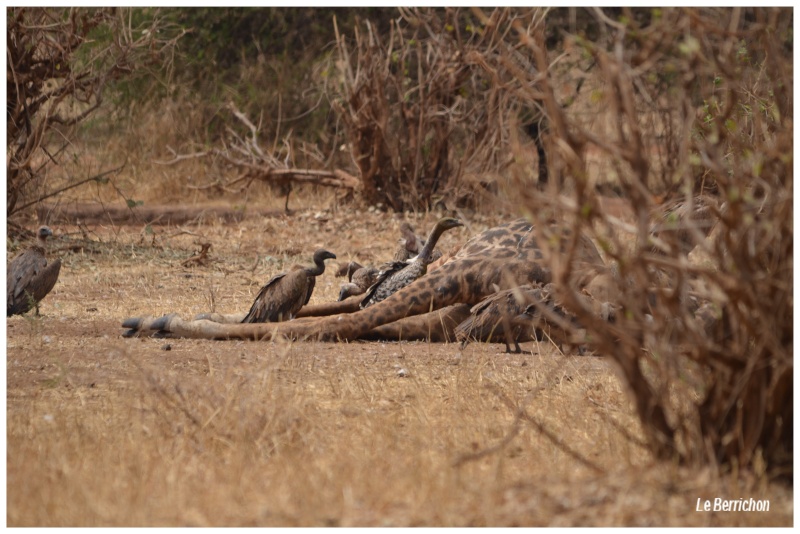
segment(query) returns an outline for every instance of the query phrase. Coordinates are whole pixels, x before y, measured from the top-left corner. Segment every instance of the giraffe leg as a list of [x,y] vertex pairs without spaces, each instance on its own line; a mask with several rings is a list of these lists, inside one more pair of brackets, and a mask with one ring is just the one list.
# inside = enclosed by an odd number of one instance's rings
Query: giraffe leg
[[362,340],[423,340],[433,342],[448,342],[455,341],[455,327],[470,315],[469,306],[464,304],[458,304],[425,314],[405,318],[373,329],[358,338]]

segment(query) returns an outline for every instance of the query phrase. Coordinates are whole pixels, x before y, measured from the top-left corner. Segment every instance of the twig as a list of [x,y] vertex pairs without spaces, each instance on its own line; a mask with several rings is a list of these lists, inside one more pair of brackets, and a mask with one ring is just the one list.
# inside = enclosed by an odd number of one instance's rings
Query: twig
[[588,399],[591,404],[595,406],[596,412],[608,423],[612,426],[628,441],[642,448],[647,449],[648,445],[646,442],[634,436],[619,422],[604,411],[599,408],[605,408],[590,396]]
[[170,146],[165,147],[174,155],[173,159],[166,161],[153,160],[153,163],[160,165],[172,165],[180,161],[190,159],[194,159],[204,157],[211,153],[211,151],[198,152],[189,154],[177,154]]
[[40,197],[35,200],[15,209],[15,212],[21,211],[29,207],[41,202],[46,199],[56,196],[66,191],[80,186],[89,182],[98,180],[110,174],[118,172],[122,170],[126,165],[124,162],[119,168],[109,170],[69,185]]
[[508,408],[514,411],[516,417],[529,423],[556,446],[568,455],[583,465],[601,474],[605,473],[605,470],[601,468],[570,447],[560,438],[554,434],[541,423],[532,416],[522,407],[518,407],[495,383],[488,383],[487,386]]
[[495,445],[481,450],[474,453],[461,454],[453,463],[453,467],[458,467],[468,462],[475,461],[495,453],[503,449],[518,435],[521,428],[520,420],[517,416],[512,424],[511,428],[501,441]]
[[[561,439],[550,431],[540,422],[532,416],[528,414],[523,406],[517,406],[515,402],[504,393],[496,383],[489,382],[484,386],[494,393],[514,414],[514,420],[509,431],[500,442],[493,446],[474,453],[463,454],[453,462],[453,466],[457,467],[467,462],[477,460],[499,451],[506,447],[520,432],[520,421],[525,421],[535,428],[545,437],[560,449],[580,463],[598,473],[604,474],[604,470],[570,447]],[[534,391],[532,395],[545,388],[541,387]]]

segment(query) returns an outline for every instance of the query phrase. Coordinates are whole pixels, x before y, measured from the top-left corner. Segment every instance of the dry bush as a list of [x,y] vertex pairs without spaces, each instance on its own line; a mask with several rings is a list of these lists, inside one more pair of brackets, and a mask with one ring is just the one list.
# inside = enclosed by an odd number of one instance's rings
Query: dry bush
[[[513,20],[535,25],[543,20],[545,9],[519,10],[497,9],[489,16],[460,9],[401,9],[401,17],[394,22],[388,35],[380,35],[367,20],[361,30],[357,27],[352,41],[338,36],[338,56],[335,61],[338,84],[333,86],[332,105],[345,127],[352,158],[363,186],[363,196],[370,204],[382,204],[393,210],[426,209],[445,199],[445,205],[450,207],[472,201],[473,192],[463,181],[464,173],[487,174],[506,168],[511,161],[510,136],[515,125],[509,118],[523,115],[526,122],[533,121],[538,115],[525,88],[517,87],[511,90],[504,83],[512,77],[489,64],[509,50]],[[478,24],[473,17],[484,18]]]
[[76,153],[71,145],[78,124],[84,121],[102,105],[105,90],[113,82],[134,77],[169,62],[179,31],[173,36],[157,17],[135,24],[130,9],[104,8],[97,9],[65,8],[9,8],[7,12],[8,77],[7,112],[7,217],[64,192],[90,182],[103,183],[118,169],[104,169],[91,176],[81,177],[58,169],[73,159],[88,156]]
[[[668,9],[629,11],[614,21],[598,8],[591,11],[601,29],[595,41],[571,35],[564,55],[576,62],[591,59],[597,64],[590,74],[593,91],[569,110],[558,102],[558,89],[570,75],[546,54],[542,27],[513,23],[528,62],[536,65],[535,71],[512,70],[518,84],[539,91],[550,122],[549,157],[555,182],[548,194],[533,194],[529,183],[520,178],[521,209],[539,219],[540,242],[552,245],[546,256],[563,303],[576,314],[586,331],[586,343],[616,360],[632,393],[651,448],[659,457],[715,465],[791,471],[793,407],[792,202],[792,66],[790,9]],[[613,268],[603,288],[615,312],[613,324],[598,318],[584,292],[568,283],[577,268],[575,251],[581,232],[597,241]],[[632,225],[605,210],[592,185],[600,178],[589,174],[586,161],[591,157],[602,160],[615,177]],[[498,69],[521,63],[520,58],[509,54],[484,58]],[[553,219],[572,231],[566,237],[548,232]]]

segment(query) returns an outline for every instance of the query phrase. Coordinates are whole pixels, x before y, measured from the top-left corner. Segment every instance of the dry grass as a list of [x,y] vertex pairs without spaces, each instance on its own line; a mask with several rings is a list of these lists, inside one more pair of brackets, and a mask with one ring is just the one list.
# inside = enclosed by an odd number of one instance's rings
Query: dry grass
[[[214,307],[221,312],[242,311],[266,278],[295,261],[308,262],[312,250],[321,244],[336,252],[341,260],[381,261],[394,249],[399,220],[382,215],[307,211],[290,218],[248,219],[236,226],[210,222],[178,228],[156,228],[155,238],[137,228],[97,229],[93,237],[105,241],[99,254],[65,254],[60,282],[42,305],[43,318],[15,317],[7,320],[7,521],[9,526],[382,526],[641,525],[680,526],[793,524],[792,489],[754,476],[735,478],[658,463],[637,442],[643,439],[635,412],[606,358],[560,355],[552,345],[523,344],[535,354],[505,355],[502,345],[402,343],[264,343],[120,338],[119,320],[130,315],[178,312],[185,316]],[[696,513],[697,498],[769,498],[770,513]],[[180,267],[202,239],[212,242],[212,262],[204,267]],[[330,268],[318,283],[314,301],[335,300],[339,282]],[[445,248],[497,221],[471,218],[468,229],[443,236]],[[586,462],[581,463],[523,418],[508,404],[517,405]],[[423,233],[438,218],[428,213],[413,223]]]

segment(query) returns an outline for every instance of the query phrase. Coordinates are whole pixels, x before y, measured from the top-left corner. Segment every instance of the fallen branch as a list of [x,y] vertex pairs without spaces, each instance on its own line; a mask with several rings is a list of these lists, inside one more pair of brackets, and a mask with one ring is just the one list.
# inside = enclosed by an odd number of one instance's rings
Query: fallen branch
[[[192,189],[202,189],[219,188],[233,192],[232,186],[246,180],[242,189],[249,187],[253,180],[258,180],[280,184],[295,183],[309,183],[317,185],[354,190],[362,187],[361,180],[345,171],[338,169],[333,170],[300,168],[292,168],[282,164],[280,159],[266,152],[258,145],[258,127],[231,103],[229,108],[233,115],[248,128],[250,135],[246,138],[241,136],[231,128],[226,128],[231,136],[230,145],[223,143],[223,147],[189,154],[178,154],[170,147],[166,147],[173,155],[172,159],[154,162],[160,165],[172,165],[184,160],[202,158],[209,156],[218,157],[243,171],[238,177],[230,181],[218,181],[198,186],[191,186]],[[291,147],[287,148],[291,155]],[[288,156],[284,161],[290,161]]]

